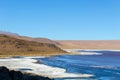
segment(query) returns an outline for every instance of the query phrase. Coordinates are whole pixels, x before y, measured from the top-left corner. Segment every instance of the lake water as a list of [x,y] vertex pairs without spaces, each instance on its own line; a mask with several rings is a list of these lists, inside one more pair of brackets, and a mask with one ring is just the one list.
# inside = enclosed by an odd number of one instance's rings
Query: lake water
[[75,50],[78,52],[89,53],[87,52],[94,53],[98,53],[94,55],[62,55],[49,57],[40,59],[43,63],[51,66],[63,68],[67,70],[67,72],[74,73],[92,74],[96,76],[93,77],[87,78],[64,78],[54,79],[57,80],[120,80],[120,51],[108,51],[102,50],[104,51],[100,50],[101,51],[97,50],[98,51],[94,50]]

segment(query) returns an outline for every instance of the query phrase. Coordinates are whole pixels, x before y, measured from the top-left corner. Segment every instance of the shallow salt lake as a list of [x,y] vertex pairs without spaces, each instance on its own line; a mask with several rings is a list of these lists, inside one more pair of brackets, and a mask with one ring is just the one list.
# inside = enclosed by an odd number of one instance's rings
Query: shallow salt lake
[[[66,72],[66,69],[62,68],[49,66],[38,62],[38,57],[34,57],[30,58],[32,57],[15,57],[13,58],[5,58],[1,59],[0,57],[0,66],[5,66],[11,70],[15,70],[27,73],[30,73],[46,77],[53,78],[60,78],[75,77],[73,78],[78,77],[90,77],[94,75],[88,74],[78,74],[74,73]],[[39,57],[40,58],[45,58],[43,57]]]
[[[66,77],[68,78],[57,78],[54,80],[120,80],[120,51],[116,51],[104,50],[76,50],[77,52],[81,52],[87,54],[85,53],[89,54],[87,53],[92,53],[92,55],[65,55],[55,56],[44,58],[40,58],[39,60],[43,62],[45,64],[51,66],[58,67],[66,69],[67,72],[69,73],[73,73],[77,74],[81,73],[86,74],[92,74],[96,76],[84,78],[77,77],[75,78]],[[94,53],[96,54],[93,54]]]

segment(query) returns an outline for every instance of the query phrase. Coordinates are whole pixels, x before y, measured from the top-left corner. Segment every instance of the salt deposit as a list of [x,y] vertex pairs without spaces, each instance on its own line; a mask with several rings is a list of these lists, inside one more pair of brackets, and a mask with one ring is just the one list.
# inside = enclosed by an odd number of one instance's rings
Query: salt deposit
[[90,52],[80,52],[80,55],[102,55],[102,53]]
[[37,61],[37,60],[29,58],[7,58],[5,59],[0,59],[0,66],[5,66],[9,68],[9,69],[18,70],[19,70],[23,72],[33,73],[34,74],[43,76],[51,78],[59,78],[74,77],[90,77],[95,75],[87,74],[81,74],[67,73],[66,70],[61,68],[48,66],[49,65],[40,64],[36,63]]

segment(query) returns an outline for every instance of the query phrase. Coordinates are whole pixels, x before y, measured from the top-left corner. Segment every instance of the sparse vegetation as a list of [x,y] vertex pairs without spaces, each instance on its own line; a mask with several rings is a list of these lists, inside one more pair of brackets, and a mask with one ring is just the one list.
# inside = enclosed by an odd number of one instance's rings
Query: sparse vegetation
[[62,54],[66,52],[62,50],[55,45],[53,44],[46,43],[42,43],[31,41],[24,40],[11,37],[6,35],[0,34],[0,57],[5,56],[42,56],[40,55],[45,56],[59,54],[59,53]]

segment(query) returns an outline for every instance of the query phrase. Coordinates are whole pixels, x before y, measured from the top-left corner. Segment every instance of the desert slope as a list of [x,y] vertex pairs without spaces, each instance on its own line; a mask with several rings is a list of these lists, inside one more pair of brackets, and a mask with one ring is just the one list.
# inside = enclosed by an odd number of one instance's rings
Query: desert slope
[[0,56],[4,56],[8,55],[8,56],[12,55],[10,56],[16,55],[20,55],[24,56],[28,55],[31,56],[29,55],[33,56],[40,55],[40,56],[42,55],[46,55],[61,54],[66,52],[64,51],[56,46],[56,45],[48,43],[43,43],[32,41],[25,40],[19,39],[6,35],[0,34]]
[[10,36],[21,40],[30,41],[42,43],[52,44],[57,46],[63,49],[112,49],[116,50],[119,49],[120,51],[120,40],[51,40],[47,38],[43,38],[39,37],[41,38],[37,37],[39,38],[34,38],[26,36],[22,36],[18,34],[10,32],[0,31],[0,34],[4,34]]
[[34,41],[42,43],[47,43],[54,44],[54,41],[51,40],[47,38],[40,38],[42,37],[34,38],[26,36],[22,36],[16,33],[8,32],[4,31],[0,31],[0,34],[8,35],[9,36],[19,39],[31,41]]
[[60,43],[56,46],[59,46],[60,48],[69,49],[111,49],[118,50],[119,49],[120,51],[120,40],[57,40],[56,42]]

